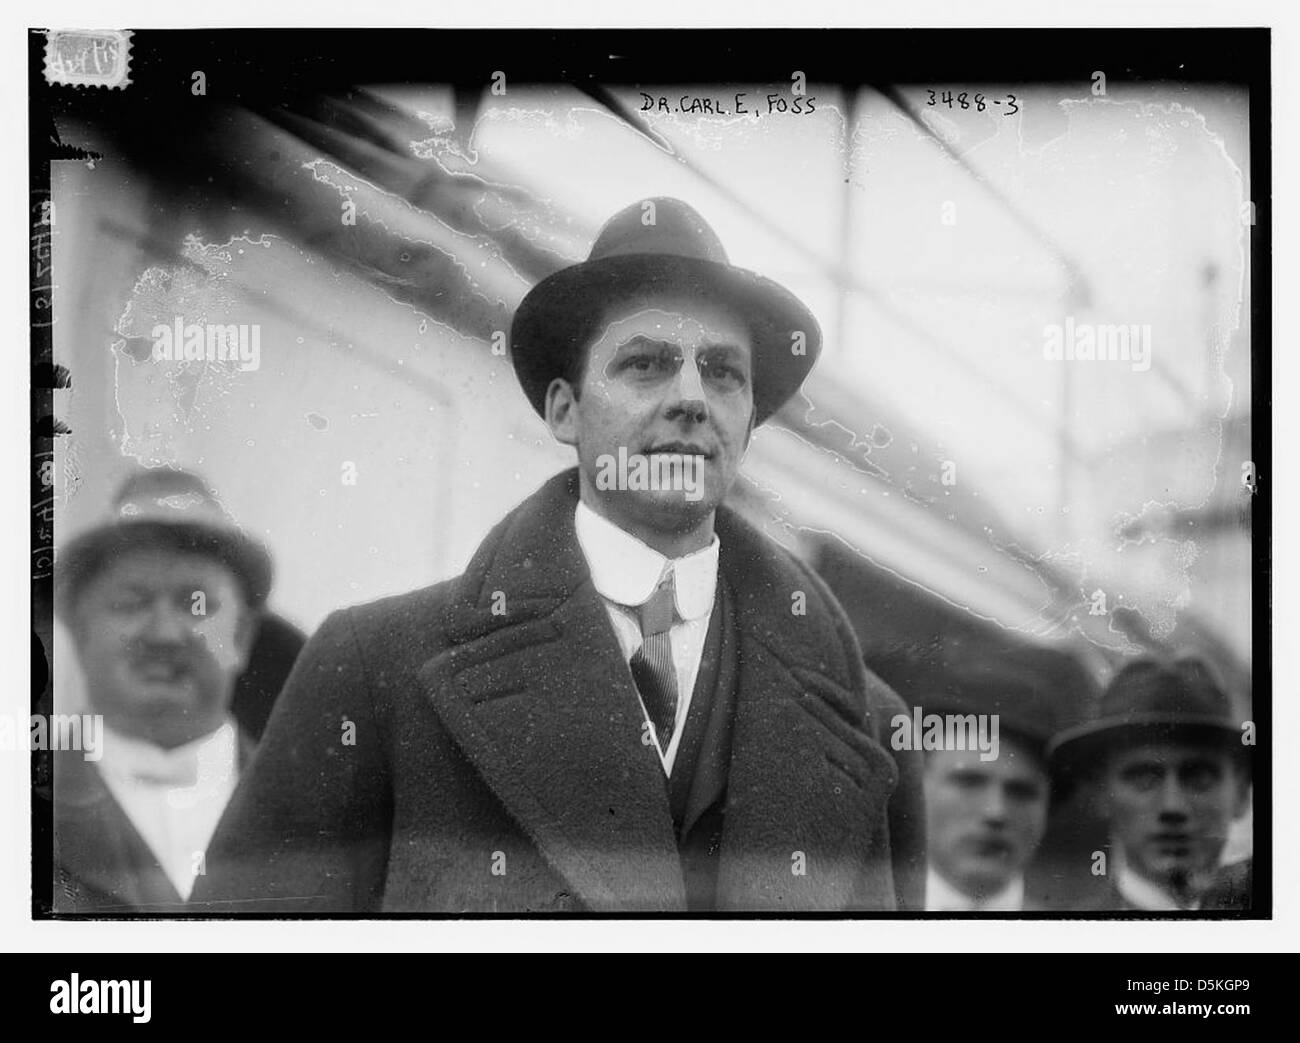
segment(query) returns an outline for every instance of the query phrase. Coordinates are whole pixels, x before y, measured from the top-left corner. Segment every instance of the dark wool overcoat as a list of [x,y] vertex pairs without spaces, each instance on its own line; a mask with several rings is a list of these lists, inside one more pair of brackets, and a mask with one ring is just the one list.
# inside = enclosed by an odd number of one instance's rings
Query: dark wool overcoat
[[[53,912],[62,915],[133,915],[139,913],[177,915],[190,911],[151,848],[108,788],[97,768],[77,750],[62,750],[50,755],[54,758],[53,816],[54,867]],[[254,754],[255,740],[241,729],[238,746],[240,770],[246,770]]]
[[[682,866],[659,756],[647,743],[634,682],[575,536],[576,469],[555,476],[494,527],[461,576],[426,589],[333,613],[306,646],[276,706],[256,758],[217,831],[190,907],[202,912],[671,913],[687,909]],[[723,507],[716,514],[721,576],[733,594],[738,667],[721,840],[716,863],[717,910],[783,912],[920,909],[924,835],[919,755],[890,749],[890,719],[905,708],[894,692],[865,668],[851,627],[827,586],[803,564]]]

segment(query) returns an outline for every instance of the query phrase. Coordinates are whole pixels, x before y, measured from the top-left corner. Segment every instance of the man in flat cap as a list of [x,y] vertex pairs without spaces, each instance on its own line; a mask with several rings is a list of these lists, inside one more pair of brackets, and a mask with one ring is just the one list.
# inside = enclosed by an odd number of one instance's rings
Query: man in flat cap
[[72,635],[90,714],[103,718],[103,747],[93,759],[68,749],[55,754],[54,790],[55,878],[53,906],[57,913],[171,912],[184,909],[196,878],[205,871],[205,849],[252,749],[252,739],[238,728],[230,712],[237,678],[247,663],[272,578],[271,560],[262,545],[240,532],[200,479],[189,473],[161,469],[134,474],[118,490],[111,519],[74,539],[55,558],[55,610]]
[[332,615],[305,650],[269,724],[260,755],[218,833],[203,892],[211,911],[620,912],[882,910],[919,906],[923,839],[918,763],[888,747],[888,722],[902,702],[863,666],[859,647],[837,602],[813,572],[722,507],[755,428],[796,392],[820,351],[820,330],[806,307],[774,282],[729,264],[717,237],[696,211],[678,200],[661,198],[630,205],[604,225],[586,262],[558,271],[528,292],[513,320],[510,355],[523,390],[556,439],[576,449],[578,466],[547,482],[492,529],[461,576],[434,587]]
[[1109,886],[1095,907],[1097,911],[1179,912],[1250,907],[1248,875],[1236,866],[1226,871],[1219,865],[1231,822],[1246,810],[1250,777],[1247,746],[1243,742],[1242,721],[1232,711],[1230,699],[1205,665],[1192,657],[1168,660],[1144,658],[1129,663],[1115,675],[1103,694],[1097,718],[1061,734],[1052,744],[1053,769],[1064,778],[1079,780],[1091,788],[1096,807],[1109,824],[1110,846],[1105,873]]

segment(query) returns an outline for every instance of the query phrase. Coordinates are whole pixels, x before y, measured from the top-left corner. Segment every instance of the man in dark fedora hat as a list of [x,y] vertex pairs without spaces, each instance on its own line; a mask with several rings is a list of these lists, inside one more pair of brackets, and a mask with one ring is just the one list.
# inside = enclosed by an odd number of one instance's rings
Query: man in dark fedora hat
[[754,430],[796,392],[820,352],[820,329],[805,306],[772,281],[731,265],[711,228],[684,202],[660,198],[633,204],[606,222],[587,260],[547,277],[527,294],[513,320],[510,357],[524,394],[558,441],[575,447],[578,466],[549,480],[492,529],[461,576],[428,589],[334,614],[307,647],[272,719],[259,757],[220,829],[202,892],[212,911],[619,912],[885,910],[919,906],[923,839],[918,762],[888,748],[887,723],[902,702],[864,667],[856,640],[835,599],[813,572],[722,507]]
[[69,542],[55,557],[55,611],[70,633],[84,680],[85,700],[92,720],[103,720],[103,747],[91,758],[69,749],[56,753],[54,783],[55,911],[61,913],[120,913],[182,910],[197,876],[205,872],[204,852],[253,746],[230,714],[236,679],[246,666],[272,579],[271,559],[262,544],[242,533],[201,480],[188,472],[158,469],[133,473],[118,490],[111,517]]
[[1110,885],[1094,907],[1100,911],[1186,912],[1211,908],[1250,908],[1250,895],[1241,867],[1219,867],[1231,822],[1246,810],[1250,773],[1243,721],[1232,710],[1231,700],[1203,662],[1191,657],[1170,660],[1145,658],[1133,661],[1118,672],[1104,691],[1096,719],[1058,735],[1051,748],[1053,767],[1062,779],[1088,785],[1097,809],[1110,827],[1110,847],[1104,873]]
[[1046,910],[1046,895],[1027,886],[1026,872],[1045,836],[1052,793],[1046,748],[1064,721],[1066,708],[1086,695],[1090,681],[1075,657],[1054,647],[1021,645],[964,651],[950,662],[916,664],[885,675],[912,706],[912,714],[898,721],[894,741],[923,746],[928,860],[925,903],[926,911],[1008,913]]

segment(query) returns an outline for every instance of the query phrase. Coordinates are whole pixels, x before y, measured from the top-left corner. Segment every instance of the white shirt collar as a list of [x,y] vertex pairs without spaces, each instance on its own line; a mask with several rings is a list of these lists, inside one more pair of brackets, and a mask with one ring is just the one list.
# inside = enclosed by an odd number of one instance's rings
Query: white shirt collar
[[925,905],[926,911],[953,912],[1017,912],[1023,909],[1025,886],[1023,875],[1014,876],[1002,890],[983,899],[977,899],[961,891],[948,882],[932,865],[927,870]]
[[709,546],[680,558],[669,559],[579,501],[575,513],[575,527],[578,541],[589,566],[595,588],[607,600],[630,606],[642,605],[649,598],[669,567],[674,572],[675,596],[678,615],[682,620],[694,620],[711,613],[716,587],[720,544],[716,532]]
[[1199,899],[1190,906],[1182,906],[1161,886],[1136,872],[1128,863],[1122,848],[1117,846],[1115,856],[1115,885],[1121,896],[1138,909],[1145,911],[1194,911],[1199,909],[1200,903]]
[[101,771],[131,782],[172,786],[192,786],[205,777],[233,762],[237,755],[237,733],[233,721],[228,720],[212,732],[188,743],[169,749],[114,730],[105,725],[103,729],[103,753],[98,766]]

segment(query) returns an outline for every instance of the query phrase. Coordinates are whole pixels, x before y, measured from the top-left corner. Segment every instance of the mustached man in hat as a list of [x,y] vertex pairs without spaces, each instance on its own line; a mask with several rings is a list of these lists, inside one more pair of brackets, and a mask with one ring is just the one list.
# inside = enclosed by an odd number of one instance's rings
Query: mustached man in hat
[[[213,911],[623,912],[881,910],[919,906],[923,839],[918,763],[888,748],[888,721],[902,702],[868,671],[841,608],[814,573],[722,507],[755,428],[796,392],[821,348],[819,329],[808,309],[776,283],[730,265],[714,232],[689,205],[665,197],[631,205],[604,225],[587,261],[547,277],[526,296],[513,319],[512,365],[528,400],[560,442],[575,447],[578,466],[548,481],[493,528],[461,576],[426,590],[337,613],[307,646],[271,720],[258,758],[219,833],[205,886]],[[349,723],[356,727],[353,746],[339,740]]]
[[1103,694],[1097,719],[1061,733],[1051,746],[1054,772],[1090,787],[1095,805],[1110,827],[1110,846],[1105,874],[1110,886],[1095,908],[1112,911],[1172,912],[1250,907],[1249,865],[1219,867],[1230,824],[1245,812],[1250,781],[1248,746],[1243,743],[1243,722],[1232,711],[1230,699],[1205,665],[1192,657],[1167,661],[1145,658],[1128,664],[1116,674]]
[[54,911],[62,913],[117,913],[170,911],[183,908],[198,875],[205,871],[204,852],[252,750],[252,740],[237,727],[230,710],[237,677],[247,664],[273,574],[267,550],[239,530],[199,478],[187,473],[160,469],[133,474],[119,489],[111,518],[71,541],[55,558],[55,611],[70,633],[84,680],[88,713],[102,718],[102,748],[92,757],[70,749],[56,753],[54,785],[55,866]]
[[[954,729],[955,744],[926,750],[924,780],[927,822],[926,910],[936,912],[1001,912],[1042,911],[1047,908],[1046,895],[1027,891],[1026,872],[1045,836],[1052,793],[1046,746],[1061,729],[1062,709],[1086,693],[1088,685],[1082,666],[1067,654],[1051,648],[1024,648],[955,665],[915,690],[916,705],[926,714],[967,724],[965,732]],[[993,738],[984,748],[967,740],[972,733]]]

